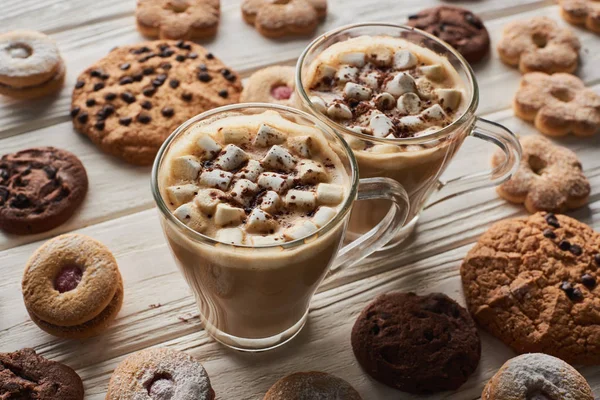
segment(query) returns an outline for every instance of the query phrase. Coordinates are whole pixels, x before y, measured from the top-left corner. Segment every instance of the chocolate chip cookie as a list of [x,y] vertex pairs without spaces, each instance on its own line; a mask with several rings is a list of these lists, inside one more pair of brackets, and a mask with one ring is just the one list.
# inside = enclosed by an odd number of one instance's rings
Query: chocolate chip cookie
[[0,229],[10,233],[19,234],[32,234],[47,231],[60,225],[70,218],[84,200],[88,187],[88,180],[85,168],[79,159],[70,152],[52,147],[41,147],[24,150],[13,154],[4,155],[0,159]]
[[600,292],[597,283],[600,260],[600,235],[587,225],[569,217],[550,213],[538,213],[529,217],[510,219],[496,223],[481,237],[476,245],[468,254],[461,267],[461,276],[469,310],[479,324],[518,353],[540,352],[555,356],[573,364],[600,364],[600,317],[598,312]]
[[78,79],[73,92],[71,114],[76,130],[87,136],[104,151],[134,164],[143,165],[151,164],[160,146],[173,130],[188,119],[209,109],[238,102],[242,87],[238,75],[226,66],[211,53],[193,42],[160,40],[117,48],[82,73]]
[[480,341],[475,324],[465,309],[444,294],[438,293],[421,296],[411,293],[392,293],[379,296],[361,312],[353,328],[351,338],[354,354],[365,371],[375,379],[391,387],[410,393],[427,393],[457,389],[464,383],[476,368],[479,362],[481,350]]
[[74,370],[67,366],[44,358],[36,354],[33,349],[26,348],[12,353],[0,353],[0,398],[10,400],[14,399],[61,400],[82,400],[84,396],[84,389],[81,379]]
[[471,63],[475,63],[483,59],[489,51],[490,45],[490,39],[489,34],[481,19],[470,11],[459,7],[451,6],[439,6],[424,10],[414,15],[408,16],[408,25],[425,31],[436,36],[445,41],[458,51]]
[[349,383],[342,379],[327,373],[312,371],[310,372],[301,372],[292,374],[285,377],[276,382],[269,390],[266,394],[263,400],[308,400],[312,399],[327,400],[361,400],[362,398],[358,393]]

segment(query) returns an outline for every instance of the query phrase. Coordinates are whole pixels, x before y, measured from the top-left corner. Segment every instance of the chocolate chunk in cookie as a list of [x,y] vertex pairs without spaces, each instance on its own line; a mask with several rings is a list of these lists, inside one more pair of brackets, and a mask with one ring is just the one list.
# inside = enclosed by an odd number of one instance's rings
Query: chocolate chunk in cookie
[[[86,135],[104,151],[134,164],[149,165],[162,143],[173,130],[188,119],[206,110],[237,102],[242,89],[238,76],[213,55],[197,44],[191,42],[162,40],[147,42],[136,45],[119,47],[82,73],[73,92],[71,113],[76,130]],[[160,111],[167,107],[172,108],[173,112],[166,115]],[[202,77],[198,76],[199,67],[203,68]],[[94,98],[94,104],[89,106],[87,101]],[[130,66],[124,70],[120,67],[125,64]],[[223,70],[230,72],[224,76]]]
[[60,225],[70,218],[83,201],[88,187],[88,181],[86,172],[80,160],[70,152],[52,147],[41,147],[24,150],[13,154],[7,154],[0,158],[0,229],[10,233],[19,234],[31,234],[47,231]]
[[414,15],[409,16],[408,25],[425,31],[436,36],[445,41],[457,50],[471,63],[475,63],[483,59],[489,51],[490,45],[490,39],[489,34],[481,19],[470,11],[459,7],[449,6],[439,6],[424,10]]
[[84,400],[84,390],[82,380],[73,369],[65,365],[47,359],[36,354],[33,349],[26,348],[12,353],[0,353],[0,398],[10,400],[14,399],[61,400]]
[[482,235],[474,248],[468,253],[461,267],[462,282],[469,310],[479,324],[518,353],[543,352],[577,364],[598,364],[600,360],[600,341],[591,338],[600,338],[600,320],[598,316],[599,289],[590,283],[598,277],[598,265],[596,261],[600,252],[600,235],[585,224],[566,216],[549,213],[538,213],[529,217],[512,219],[498,222]]
[[266,394],[263,400],[305,400],[309,399],[330,400],[361,400],[362,398],[354,388],[348,383],[342,379],[326,373],[313,371],[311,372],[301,372],[292,374],[285,377],[276,382],[269,390]]
[[[587,204],[591,188],[588,180],[583,173],[581,163],[574,152],[566,148],[555,145],[549,140],[543,137],[537,135],[524,137],[520,139],[523,151],[519,168],[512,178],[498,187],[497,191],[500,196],[511,202],[518,203],[523,203],[531,214],[539,211],[562,212],[580,207]],[[494,168],[504,162],[504,155],[497,151],[491,161]]]
[[325,18],[327,11],[327,0],[244,0],[241,6],[243,18],[249,24],[254,26],[263,36],[270,37],[280,37],[288,35],[305,35],[310,34],[315,31],[318,25],[319,21]]
[[378,297],[361,312],[353,328],[351,339],[355,356],[365,371],[375,379],[389,386],[409,393],[427,393],[457,389],[464,383],[477,367],[481,351],[480,340],[474,323],[466,310],[444,294],[432,294],[421,296],[411,293],[390,293]]

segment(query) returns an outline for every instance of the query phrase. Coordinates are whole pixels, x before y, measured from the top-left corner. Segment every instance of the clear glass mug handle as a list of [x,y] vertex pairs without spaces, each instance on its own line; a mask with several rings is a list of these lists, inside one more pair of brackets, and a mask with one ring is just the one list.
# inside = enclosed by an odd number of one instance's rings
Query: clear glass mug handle
[[518,168],[521,159],[522,151],[520,143],[516,136],[507,128],[497,123],[480,118],[477,118],[474,128],[469,135],[474,137],[494,144],[502,150],[505,156],[503,163],[490,170],[467,175],[452,179],[448,181],[438,183],[437,189],[431,196],[425,208],[428,208],[440,202],[464,193],[488,187],[497,186],[511,178]]
[[397,233],[401,229],[405,223],[409,212],[410,206],[408,195],[404,188],[395,180],[387,178],[368,178],[359,180],[357,201],[380,199],[392,201],[393,205],[390,210],[378,225],[341,249],[329,270],[328,277],[359,262],[368,256],[384,247]]

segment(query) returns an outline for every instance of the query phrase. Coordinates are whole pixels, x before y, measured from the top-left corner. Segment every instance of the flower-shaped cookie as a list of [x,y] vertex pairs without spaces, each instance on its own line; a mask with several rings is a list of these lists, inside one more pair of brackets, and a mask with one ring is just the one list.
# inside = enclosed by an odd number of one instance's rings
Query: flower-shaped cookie
[[537,129],[548,136],[563,136],[571,132],[578,136],[590,136],[597,132],[600,127],[600,96],[590,89],[585,87],[584,83],[578,78],[570,74],[562,73],[551,75],[539,72],[524,74],[512,105],[517,116],[528,121],[533,121]]
[[316,28],[320,20],[325,17],[327,10],[327,0],[244,0],[242,3],[242,13],[244,18],[249,24],[254,25],[261,34],[267,37],[279,37],[287,35],[304,35],[312,33]]
[[[590,183],[583,173],[581,164],[575,153],[568,149],[554,144],[549,140],[543,137],[534,135],[521,138],[520,141],[523,149],[520,167],[511,179],[497,188],[498,194],[510,202],[523,203],[530,213],[541,211],[560,213],[583,206],[587,203],[590,192]],[[500,165],[504,160],[504,153],[499,152],[494,155],[492,162],[493,166]]]
[[585,26],[587,29],[600,34],[600,0],[560,0],[561,11],[564,19],[573,24]]
[[137,25],[141,33],[150,37],[158,37],[162,39],[193,39],[212,36],[217,32],[220,16],[220,0],[138,0],[136,13]]
[[528,20],[515,21],[505,26],[503,36],[498,45],[498,50],[501,60],[510,66],[518,66],[522,73],[537,71],[549,73],[564,72],[573,73],[578,65],[578,56],[581,45],[578,39],[570,29],[562,28],[554,21],[546,17],[535,17]]

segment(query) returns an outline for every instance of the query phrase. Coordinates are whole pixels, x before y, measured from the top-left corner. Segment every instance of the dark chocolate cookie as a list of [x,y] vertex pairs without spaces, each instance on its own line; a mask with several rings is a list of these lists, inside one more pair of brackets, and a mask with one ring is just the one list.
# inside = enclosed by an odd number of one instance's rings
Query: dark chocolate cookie
[[475,370],[479,362],[481,351],[480,340],[474,323],[466,310],[444,294],[437,293],[421,296],[411,293],[392,293],[379,296],[361,312],[353,328],[351,339],[354,353],[358,361],[366,372],[377,380],[391,387],[410,393],[430,393],[459,388]]
[[408,25],[425,31],[436,36],[445,41],[461,53],[467,61],[474,63],[480,61],[489,52],[490,44],[490,38],[488,32],[480,18],[468,10],[459,7],[449,6],[440,6],[423,10],[417,14],[409,16]]
[[82,400],[84,396],[84,389],[81,379],[74,370],[67,366],[44,358],[36,354],[33,349],[26,348],[12,353],[0,353],[0,398],[9,400],[14,399],[60,400]]
[[43,232],[55,228],[69,219],[82,202],[88,189],[88,180],[84,166],[78,158],[70,152],[52,147],[41,147],[24,150],[16,153],[4,155],[0,160],[0,229],[10,233],[19,234],[30,234]]

